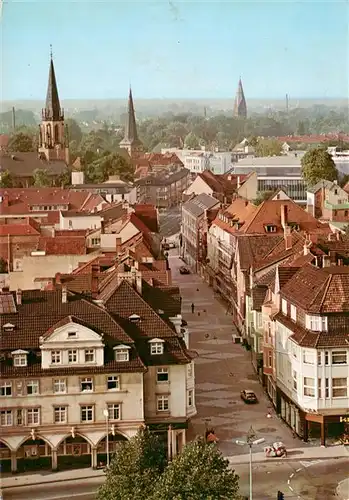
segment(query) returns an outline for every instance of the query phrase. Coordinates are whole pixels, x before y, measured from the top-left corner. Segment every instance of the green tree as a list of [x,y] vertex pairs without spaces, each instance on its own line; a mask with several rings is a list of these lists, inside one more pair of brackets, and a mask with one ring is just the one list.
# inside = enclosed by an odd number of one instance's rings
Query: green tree
[[35,151],[34,136],[31,134],[23,132],[17,132],[10,139],[8,147],[9,151],[16,152],[30,152]]
[[278,156],[282,154],[282,145],[279,141],[271,139],[261,139],[257,141],[255,148],[256,157],[257,156],[261,157],[274,156]]
[[257,192],[257,196],[255,200],[253,200],[253,204],[257,206],[259,205],[270,198],[274,193],[274,191],[259,191],[261,192]]
[[122,181],[133,181],[133,173],[134,169],[131,163],[118,153],[111,153],[105,152],[105,154],[91,163],[87,164],[84,168],[85,175],[90,182],[97,183],[105,182],[111,175],[118,175]]
[[33,172],[33,185],[36,187],[46,187],[51,185],[51,180],[49,175],[49,171],[46,169],[35,169]]
[[318,181],[323,180],[327,180],[332,181],[338,179],[338,172],[335,164],[331,156],[327,151],[320,147],[308,151],[301,159],[302,170],[302,174],[308,185],[315,185]]
[[185,147],[191,149],[200,149],[200,138],[197,136],[192,132],[190,132],[185,138],[184,143]]
[[66,168],[62,174],[58,176],[58,177],[55,183],[56,185],[64,188],[70,185],[71,185],[71,170],[70,168]]
[[166,460],[163,446],[156,435],[145,428],[138,431],[137,435],[132,438],[127,442],[123,443],[113,457],[109,468],[107,472],[106,480],[99,490],[97,496],[98,500],[146,500],[150,499],[155,485],[164,469],[166,465]]
[[68,129],[68,133],[69,141],[76,141],[77,145],[79,145],[82,139],[83,135],[82,131],[77,121],[71,118],[67,118],[65,121],[66,126],[67,125]]
[[6,170],[0,173],[0,187],[3,188],[10,188],[14,187],[14,182],[13,178],[11,174],[8,170]]
[[208,444],[203,438],[200,438],[187,444],[181,454],[175,457],[173,461],[169,464],[155,486],[152,498],[152,500],[231,500],[240,498],[238,481],[239,477],[229,467],[229,462],[223,456],[215,444]]

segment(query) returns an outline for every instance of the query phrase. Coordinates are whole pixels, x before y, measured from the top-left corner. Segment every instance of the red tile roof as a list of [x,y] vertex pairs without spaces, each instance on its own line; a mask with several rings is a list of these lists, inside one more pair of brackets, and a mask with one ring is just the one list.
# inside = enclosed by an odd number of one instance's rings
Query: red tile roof
[[294,223],[298,223],[300,231],[312,232],[313,230],[320,229],[325,233],[330,231],[328,224],[323,224],[316,219],[297,204],[291,200],[266,200],[258,206],[256,210],[247,218],[244,224],[239,231],[240,233],[249,234],[266,234],[266,225],[271,225],[276,227],[276,231],[273,233],[279,233],[280,234],[284,232],[281,222],[281,216],[282,206],[286,207],[287,213],[287,219],[289,224]]
[[38,223],[34,220],[28,217],[25,224],[15,224],[17,223],[9,224],[0,224],[0,236],[19,236],[36,235],[40,235],[40,227]]
[[32,212],[31,207],[38,205],[50,207],[51,206],[68,205],[69,210],[73,210],[78,211],[82,209],[85,204],[92,211],[94,206],[98,205],[100,199],[99,195],[95,195],[84,191],[76,191],[75,190],[46,187],[44,188],[6,188],[0,189],[0,193],[2,200],[0,207],[0,211],[1,215],[24,215],[26,214],[37,217],[47,215],[55,218],[55,222],[59,222],[59,210],[49,210],[49,209],[37,212]]
[[276,137],[280,141],[291,143],[293,142],[306,143],[318,143],[325,142],[333,140],[340,139],[344,141],[349,141],[349,135],[345,134],[338,134],[334,133],[332,134],[310,135],[303,135],[305,136],[297,135]]
[[8,144],[10,140],[10,136],[5,134],[0,134],[0,148],[7,148]]
[[321,268],[317,268],[309,264],[305,264],[285,286],[282,291],[282,295],[292,303],[311,313],[321,314],[322,313],[349,313],[349,267],[343,266],[333,266]]
[[39,246],[38,250],[42,250],[46,252],[46,255],[82,255],[86,254],[86,238],[82,236],[70,237],[41,237],[39,241]]

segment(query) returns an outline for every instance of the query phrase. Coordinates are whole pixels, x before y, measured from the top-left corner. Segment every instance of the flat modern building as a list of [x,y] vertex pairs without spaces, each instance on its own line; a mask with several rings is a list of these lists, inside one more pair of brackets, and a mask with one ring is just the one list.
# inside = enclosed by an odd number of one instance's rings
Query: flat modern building
[[247,174],[253,171],[257,173],[258,187],[258,191],[262,192],[267,191],[275,191],[279,189],[283,189],[289,197],[297,203],[306,205],[307,198],[306,195],[306,185],[301,174],[301,155],[284,155],[286,156],[262,157],[248,158],[240,160],[233,164],[232,172],[235,174]]

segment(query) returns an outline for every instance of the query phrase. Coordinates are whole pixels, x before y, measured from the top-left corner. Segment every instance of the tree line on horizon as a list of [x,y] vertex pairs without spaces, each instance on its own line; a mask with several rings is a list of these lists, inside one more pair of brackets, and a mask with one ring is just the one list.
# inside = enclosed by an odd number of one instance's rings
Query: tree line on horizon
[[[168,114],[138,122],[138,134],[147,151],[155,151],[160,152],[162,147],[186,147],[192,149],[198,149],[202,147],[213,150],[217,149],[232,150],[242,139],[247,138],[250,145],[254,147],[257,156],[272,156],[281,154],[281,144],[273,137],[291,135],[305,135],[313,133],[349,132],[348,118],[337,112],[330,110],[326,116],[320,115],[297,122],[295,115],[293,125],[289,116],[285,117],[285,113],[259,114],[246,119],[223,115],[208,118],[187,114],[174,115]],[[129,182],[133,180],[134,167],[123,149],[118,146],[123,136],[123,126],[105,123],[100,124],[100,128],[86,132],[76,120],[67,118],[71,163],[80,158],[81,167],[85,174],[85,181],[92,183],[104,182],[111,175],[119,175],[122,180]],[[10,134],[9,150],[15,152],[37,151],[38,126],[17,126],[15,133]],[[43,172],[36,172],[34,181],[34,185],[47,185],[50,177]],[[335,145],[348,150],[349,145],[335,140],[321,145],[322,149]],[[70,174],[68,170],[57,182],[63,185],[68,185],[70,181]],[[297,148],[303,150],[310,147],[305,144],[297,144]],[[11,184],[11,180],[7,175],[6,182],[2,180],[1,184]]]

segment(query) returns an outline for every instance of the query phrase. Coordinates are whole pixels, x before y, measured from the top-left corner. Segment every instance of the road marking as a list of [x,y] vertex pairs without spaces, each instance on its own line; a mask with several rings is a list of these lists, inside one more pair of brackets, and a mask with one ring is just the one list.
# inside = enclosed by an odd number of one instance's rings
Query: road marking
[[290,478],[293,478],[294,474],[293,472],[290,476]]
[[91,491],[93,492],[88,492],[71,494],[63,496],[62,495],[58,496],[54,496],[48,497],[43,498],[42,500],[63,500],[67,498],[85,496],[85,497],[92,494],[92,496],[95,492]]
[[289,487],[290,491],[294,492],[292,491],[294,491],[292,487],[290,485]]
[[290,483],[290,479],[288,479],[288,486]]
[[305,468],[309,467],[313,465],[315,465],[322,462],[322,460],[314,460],[312,461],[300,461],[300,464]]
[[301,471],[303,469],[301,467],[296,470],[297,473]]

